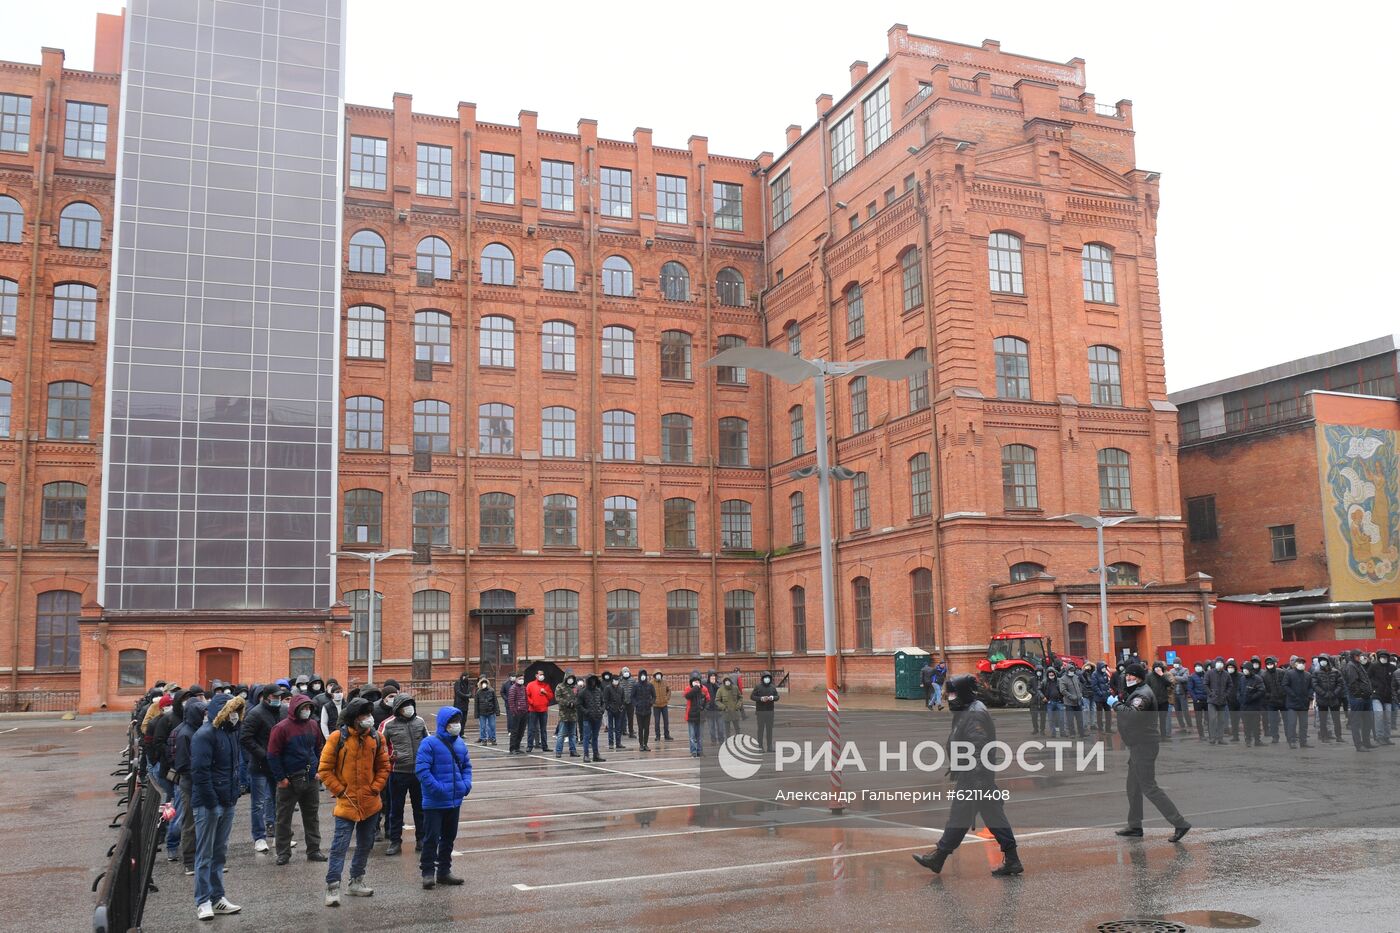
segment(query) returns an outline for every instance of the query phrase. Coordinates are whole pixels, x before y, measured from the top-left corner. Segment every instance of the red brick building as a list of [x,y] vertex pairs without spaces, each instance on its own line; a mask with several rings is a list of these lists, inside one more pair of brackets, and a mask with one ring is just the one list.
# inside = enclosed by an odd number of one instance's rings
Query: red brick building
[[[465,102],[452,117],[417,114],[404,94],[389,108],[346,106],[340,345],[339,550],[412,550],[377,566],[382,625],[374,676],[435,677],[549,656],[582,667],[781,667],[813,686],[823,670],[814,485],[788,476],[814,457],[810,390],[700,365],[717,350],[744,342],[843,361],[924,354],[934,366],[927,380],[833,386],[834,458],[861,476],[835,489],[840,649],[848,685],[887,689],[893,649],[913,642],[972,662],[995,631],[1035,629],[1082,653],[1100,654],[1093,534],[1047,517],[1070,511],[1157,517],[1109,532],[1114,644],[1143,652],[1174,637],[1202,639],[1208,583],[1185,578],[1176,466],[1177,417],[1165,397],[1154,243],[1158,176],[1135,167],[1130,104],[1097,105],[1078,58],[1064,64],[914,36],[895,25],[884,61],[853,64],[847,93],[818,98],[815,124],[789,127],[786,152],[749,159],[713,155],[700,135],[681,149],[656,146],[645,128],[626,141],[603,139],[590,119],[570,133],[542,130],[527,110],[515,126],[481,122]],[[303,633],[202,630],[201,643],[168,640],[170,625],[120,624],[95,601],[104,331],[115,143],[86,159],[62,155],[70,103],[106,103],[114,140],[119,75],[63,70],[61,52],[45,51],[42,67],[0,63],[0,101],[27,98],[31,143],[0,148],[0,192],[23,210],[18,237],[0,244],[0,276],[12,282],[18,323],[0,336],[0,364],[13,385],[12,427],[0,445],[11,501],[0,570],[9,686],[77,687],[90,707],[158,676],[209,677],[199,651],[234,651],[240,680],[270,679],[296,666],[363,680],[368,576],[362,561],[338,561],[336,596]],[[92,332],[51,339],[55,287],[74,281],[96,290]],[[91,387],[88,434],[46,439],[46,414],[65,381]],[[75,542],[48,539],[74,507],[43,491],[52,482],[86,485],[90,520]],[[105,225],[101,241],[61,245],[66,205],[90,202]],[[35,644],[77,649],[71,614],[85,613],[81,666]],[[109,27],[98,65],[118,70]]]

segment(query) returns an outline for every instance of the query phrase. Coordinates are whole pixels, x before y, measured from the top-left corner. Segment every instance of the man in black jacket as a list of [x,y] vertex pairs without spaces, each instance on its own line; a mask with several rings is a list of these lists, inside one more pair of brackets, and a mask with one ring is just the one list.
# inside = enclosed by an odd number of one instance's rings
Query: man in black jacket
[[1232,683],[1231,679],[1225,668],[1224,659],[1217,657],[1206,672],[1205,679],[1209,717],[1209,725],[1210,745],[1223,745],[1226,719],[1228,708],[1228,696]]
[[1349,702],[1349,722],[1354,745],[1357,751],[1368,751],[1372,749],[1373,719],[1372,712],[1373,687],[1367,668],[1368,657],[1359,649],[1351,649],[1348,661],[1343,671],[1343,679]]
[[1125,699],[1117,705],[1119,735],[1129,753],[1126,788],[1129,803],[1127,826],[1115,832],[1119,837],[1143,837],[1143,797],[1147,798],[1176,829],[1169,841],[1178,843],[1191,827],[1155,780],[1155,766],[1159,748],[1155,699],[1151,689],[1143,681],[1146,676],[1146,667],[1139,662],[1132,662],[1124,669]]
[[1152,691],[1158,714],[1159,735],[1164,739],[1170,738],[1171,734],[1170,703],[1172,691],[1172,686],[1167,677],[1165,663],[1161,661],[1154,661],[1146,682]]
[[1261,729],[1265,698],[1265,688],[1259,659],[1255,656],[1245,665],[1240,682],[1240,703],[1243,712],[1246,747],[1262,745]]
[[1279,727],[1281,718],[1286,706],[1284,691],[1284,679],[1286,670],[1278,666],[1277,658],[1269,655],[1265,660],[1264,670],[1261,675],[1264,683],[1265,732],[1270,739],[1271,744],[1277,744],[1280,739]]
[[1378,743],[1384,745],[1394,745],[1390,735],[1390,719],[1393,702],[1390,656],[1389,651],[1379,650],[1368,669],[1368,675],[1372,685],[1372,704],[1375,738]]
[[[1320,654],[1317,660],[1317,668],[1312,677],[1312,685],[1317,704],[1319,725],[1319,741],[1324,742],[1331,740],[1340,743],[1345,741],[1341,727],[1340,711],[1345,699],[1342,672],[1337,661],[1326,654]],[[1329,715],[1335,735],[1329,733]]]
[[268,852],[267,833],[275,827],[275,792],[273,786],[272,773],[267,760],[267,748],[272,728],[281,720],[283,699],[289,691],[275,683],[255,688],[250,698],[253,705],[239,731],[239,740],[244,756],[248,758],[251,796],[251,830],[255,851],[261,853]]
[[759,745],[769,752],[774,752],[773,730],[775,715],[775,705],[779,698],[779,693],[773,682],[772,671],[763,671],[760,680],[760,684],[754,688],[750,696],[755,705],[756,719],[756,737]]
[[1308,725],[1308,710],[1313,696],[1313,677],[1306,669],[1304,659],[1295,657],[1290,661],[1290,669],[1283,674],[1282,681],[1285,700],[1284,725],[1289,748],[1309,748],[1307,731]]
[[640,751],[649,751],[650,720],[656,696],[655,687],[648,678],[646,669],[641,669],[631,698],[635,713],[635,719]]
[[913,855],[914,861],[938,874],[950,854],[958,848],[976,817],[980,817],[1000,846],[1004,857],[1003,864],[992,872],[993,876],[1003,877],[1021,874],[1024,870],[1018,856],[1017,844],[999,795],[994,773],[986,767],[982,757],[985,745],[996,740],[995,725],[984,704],[976,698],[976,678],[968,673],[954,678],[948,684],[947,703],[954,716],[947,747],[951,763],[959,750],[971,748],[973,765],[965,769],[949,764],[956,791],[971,791],[967,800],[960,797],[952,802],[944,831],[935,848],[930,853]]

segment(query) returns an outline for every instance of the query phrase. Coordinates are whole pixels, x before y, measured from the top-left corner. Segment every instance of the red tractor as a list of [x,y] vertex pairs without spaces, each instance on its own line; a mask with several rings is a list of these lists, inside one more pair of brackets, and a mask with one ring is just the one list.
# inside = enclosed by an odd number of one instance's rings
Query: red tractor
[[[1036,671],[1049,659],[1054,659],[1049,638],[1039,634],[1011,632],[992,635],[986,658],[978,662],[979,694],[986,704],[1025,708],[1031,705],[1032,684],[1037,675]],[[1058,656],[1064,663],[1082,667],[1085,659],[1069,656]]]

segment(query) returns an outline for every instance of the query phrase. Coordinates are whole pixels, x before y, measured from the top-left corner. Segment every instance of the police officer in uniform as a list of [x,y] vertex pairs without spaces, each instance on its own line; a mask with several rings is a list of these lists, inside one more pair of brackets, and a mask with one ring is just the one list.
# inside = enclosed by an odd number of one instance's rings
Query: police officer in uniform
[[1116,831],[1117,836],[1142,837],[1143,801],[1144,795],[1176,829],[1169,840],[1178,843],[1191,827],[1156,781],[1155,769],[1159,746],[1155,697],[1145,681],[1147,669],[1140,661],[1132,661],[1124,669],[1125,697],[1116,704],[1118,716],[1118,733],[1129,753],[1126,786],[1129,807],[1127,827]]
[[980,816],[1000,846],[1004,857],[1003,865],[991,872],[993,876],[1003,877],[1022,874],[1023,868],[1018,856],[1016,840],[1008,822],[994,774],[982,764],[983,747],[997,738],[994,723],[984,704],[976,698],[976,678],[968,673],[954,678],[948,684],[947,703],[954,716],[948,743],[950,761],[959,742],[971,746],[974,763],[971,768],[953,771],[954,793],[957,797],[953,800],[944,832],[934,849],[925,855],[913,854],[914,861],[938,874],[949,855],[960,845],[976,816]]

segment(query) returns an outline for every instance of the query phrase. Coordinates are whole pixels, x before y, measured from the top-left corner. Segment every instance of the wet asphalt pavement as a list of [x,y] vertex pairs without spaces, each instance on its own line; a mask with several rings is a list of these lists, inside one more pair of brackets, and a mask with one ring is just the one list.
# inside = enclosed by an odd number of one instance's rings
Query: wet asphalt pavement
[[[381,840],[366,875],[376,894],[332,909],[322,906],[324,867],[297,857],[284,868],[253,852],[244,797],[231,839],[225,889],[244,912],[203,924],[195,920],[191,878],[159,857],[143,929],[151,933],[194,930],[403,931],[541,929],[610,927],[779,929],[924,928],[981,931],[1090,931],[1107,920],[1163,918],[1187,930],[1400,931],[1400,910],[1393,895],[1400,859],[1399,818],[1393,793],[1377,798],[1339,792],[1338,775],[1361,757],[1342,744],[1291,757],[1286,744],[1247,752],[1242,745],[1209,750],[1192,736],[1164,747],[1158,776],[1197,827],[1179,847],[1149,804],[1146,840],[1125,842],[1112,835],[1126,812],[1121,790],[1094,788],[1073,795],[1091,803],[1062,826],[1043,816],[1056,794],[1026,795],[1007,812],[1036,808],[1038,819],[1018,833],[1026,875],[1004,881],[987,875],[1001,860],[995,845],[972,835],[936,878],[909,858],[937,840],[947,804],[853,807],[835,818],[823,807],[772,803],[774,776],[736,785],[688,757],[683,726],[649,752],[603,750],[604,764],[541,755],[519,756],[471,744],[476,786],[463,807],[454,872],[468,881],[462,888],[422,891],[411,844],[401,856],[385,857]],[[6,790],[0,804],[0,896],[5,906],[4,930],[73,933],[91,928],[91,885],[117,832],[107,826],[118,807],[112,791],[125,722],[0,722],[0,765]],[[1391,789],[1400,783],[1400,746],[1372,753],[1368,773]],[[920,713],[872,712],[869,726],[904,732],[928,727]],[[779,720],[778,736],[818,725],[820,713],[790,709]],[[997,714],[1003,738],[1027,737],[1025,714]],[[1197,777],[1207,754],[1217,775],[1207,789]],[[323,797],[322,831],[328,845],[333,820]],[[1302,810],[1323,813],[1311,826],[1299,825]]]

